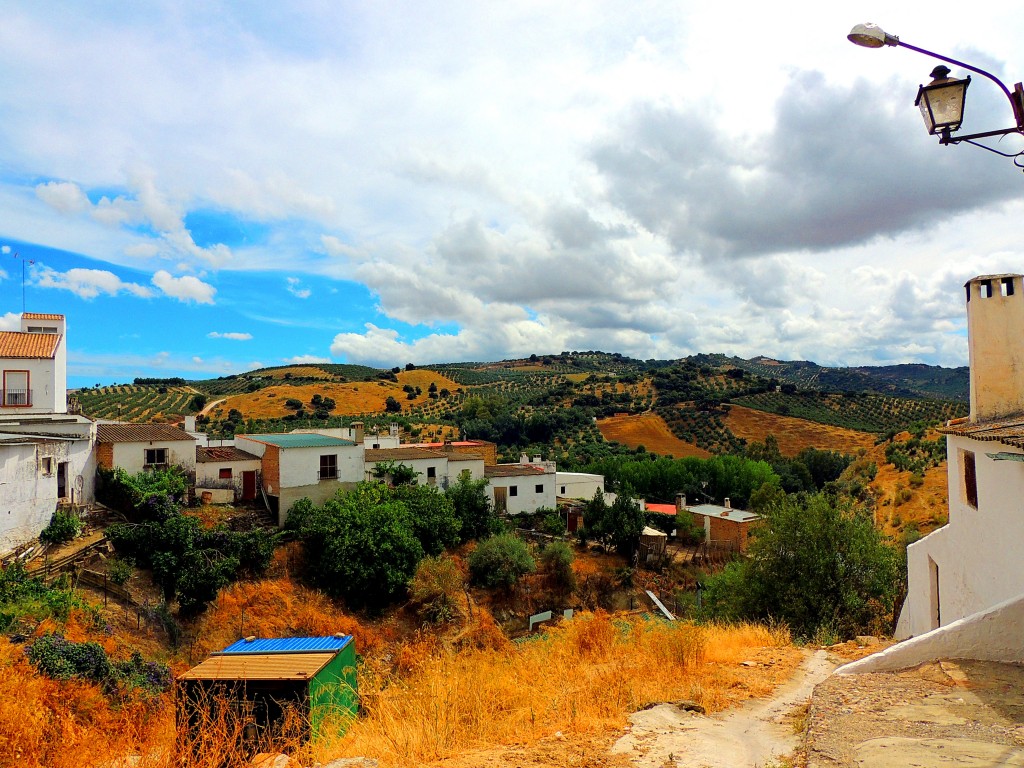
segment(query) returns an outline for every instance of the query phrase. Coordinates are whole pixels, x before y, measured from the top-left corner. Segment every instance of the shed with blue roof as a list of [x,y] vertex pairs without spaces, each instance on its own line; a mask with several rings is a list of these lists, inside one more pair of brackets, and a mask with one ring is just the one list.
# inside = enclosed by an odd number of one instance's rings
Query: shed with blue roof
[[355,643],[351,635],[338,634],[325,637],[263,638],[248,637],[231,644],[178,677],[179,692],[179,728],[201,729],[205,719],[217,714],[211,711],[225,703],[236,716],[242,719],[241,730],[247,738],[270,744],[286,728],[289,710],[298,714],[304,738],[333,731],[342,733],[358,710]]

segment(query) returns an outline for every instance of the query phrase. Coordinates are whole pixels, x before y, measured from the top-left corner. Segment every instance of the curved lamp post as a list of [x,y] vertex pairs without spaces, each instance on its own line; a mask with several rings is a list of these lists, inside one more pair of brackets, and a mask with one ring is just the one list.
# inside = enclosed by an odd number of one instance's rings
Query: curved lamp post
[[968,64],[906,43],[871,23],[855,25],[847,37],[850,41],[859,46],[870,48],[879,48],[887,46],[899,46],[963,68],[983,76],[996,83],[1010,102],[1015,124],[1010,128],[967,135],[952,135],[959,129],[962,122],[967,88],[971,80],[970,75],[964,79],[949,78],[950,68],[941,65],[934,68],[931,74],[932,80],[929,84],[920,86],[915,103],[919,108],[930,135],[938,135],[940,143],[944,145],[966,142],[1006,157],[1013,157],[1017,166],[1024,151],[1015,153],[1004,153],[980,143],[974,140],[1007,135],[1013,133],[1024,135],[1024,86],[1018,82],[1012,92],[997,78],[990,73]]

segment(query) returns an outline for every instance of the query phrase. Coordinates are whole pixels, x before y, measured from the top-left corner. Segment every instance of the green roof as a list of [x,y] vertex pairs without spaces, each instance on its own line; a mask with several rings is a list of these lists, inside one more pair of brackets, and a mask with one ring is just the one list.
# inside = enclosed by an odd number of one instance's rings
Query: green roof
[[312,433],[284,433],[282,434],[270,434],[240,435],[240,437],[284,448],[335,447],[350,447],[356,445],[354,442],[340,438]]

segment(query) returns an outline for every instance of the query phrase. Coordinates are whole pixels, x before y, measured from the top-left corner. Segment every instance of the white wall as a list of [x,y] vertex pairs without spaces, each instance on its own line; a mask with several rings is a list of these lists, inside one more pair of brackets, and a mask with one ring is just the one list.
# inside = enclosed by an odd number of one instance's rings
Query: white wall
[[361,482],[364,478],[363,446],[359,445],[353,446],[328,446],[293,448],[281,448],[279,452],[280,458],[280,481],[282,488],[291,488],[319,484],[320,459],[322,455],[337,455],[337,482]]
[[[240,460],[220,462],[196,462],[196,488],[223,488],[229,485],[240,494],[242,490],[243,472],[252,471],[258,471],[262,468],[259,458],[245,461]],[[220,475],[221,468],[231,468],[233,477],[229,480],[221,480]]]
[[[942,626],[948,624],[1024,593],[1024,561],[1020,549],[1024,536],[1024,463],[1016,461],[994,461],[986,453],[1024,453],[998,442],[984,442],[965,437],[947,436],[949,511],[949,524],[908,547],[908,596],[901,613],[896,635],[898,639],[924,634],[935,627],[935,589],[936,585]],[[977,479],[978,509],[968,506],[963,489],[962,450],[974,451]]]
[[[528,475],[511,477],[488,477],[492,501],[494,501],[494,488],[505,488],[509,489],[506,494],[506,509],[509,514],[531,513],[542,507],[556,508],[556,500],[555,473],[539,474],[532,473]],[[511,492],[512,487],[517,488],[517,494],[512,497]],[[537,494],[536,489],[538,485],[542,486],[542,492]]]
[[180,466],[191,472],[195,471],[196,467],[195,442],[183,440],[173,441],[155,441],[114,443],[112,460],[115,467],[119,467],[131,474],[137,474],[145,469],[145,460],[146,450],[166,448],[167,464]]
[[[420,485],[430,485],[441,486],[444,479],[449,473],[447,457],[442,456],[437,458],[405,459],[395,460],[395,465],[404,465],[417,472],[416,483]],[[366,480],[374,480],[374,468],[378,462],[365,461],[364,466],[364,475]],[[434,471],[434,478],[428,477],[431,467]]]
[[56,465],[50,475],[44,475],[39,468],[38,456],[41,446],[28,440],[24,443],[12,444],[0,444],[0,553],[6,552],[34,538],[49,524],[57,505],[57,482]]
[[31,392],[32,405],[28,407],[22,406],[8,406],[0,407],[0,413],[11,415],[66,412],[66,388],[56,384],[55,361],[50,359],[5,359],[0,360],[0,387],[4,384],[4,372],[6,372],[6,382],[8,387],[15,388],[12,384],[11,372],[28,371],[28,388]]
[[449,475],[449,484],[454,483],[458,480],[463,471],[469,471],[471,479],[478,480],[485,477],[484,460],[483,459],[461,460],[454,460],[449,459],[448,469]]
[[597,490],[604,492],[604,477],[598,474],[563,472],[556,472],[556,494],[563,497],[592,500]]

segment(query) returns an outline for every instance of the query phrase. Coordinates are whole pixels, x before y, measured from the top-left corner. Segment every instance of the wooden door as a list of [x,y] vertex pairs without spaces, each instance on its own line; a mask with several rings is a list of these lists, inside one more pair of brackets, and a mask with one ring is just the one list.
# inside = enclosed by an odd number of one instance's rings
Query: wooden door
[[255,470],[251,471],[243,471],[242,476],[242,500],[252,500],[256,498],[257,486],[256,480],[257,474]]

